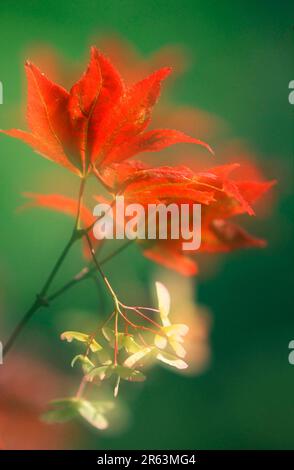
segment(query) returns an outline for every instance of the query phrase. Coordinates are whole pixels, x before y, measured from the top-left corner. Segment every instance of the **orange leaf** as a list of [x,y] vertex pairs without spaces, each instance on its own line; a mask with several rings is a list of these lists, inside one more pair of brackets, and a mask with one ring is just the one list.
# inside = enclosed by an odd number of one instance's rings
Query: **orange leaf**
[[157,263],[167,268],[175,271],[182,275],[187,276],[192,276],[198,274],[198,268],[196,262],[183,254],[179,251],[166,247],[162,243],[158,243],[151,248],[143,251],[144,256]]
[[18,129],[12,129],[6,131],[0,130],[0,132],[10,136],[21,140],[35,150],[35,152],[50,160],[63,166],[76,174],[80,174],[79,170],[71,164],[61,147],[53,142],[49,144],[41,140],[32,134]]
[[74,150],[72,144],[72,133],[70,124],[67,113],[67,107],[69,95],[65,89],[49,80],[34,64],[27,62],[25,67],[27,76],[28,90],[27,115],[27,121],[32,134],[49,147],[59,149],[59,153],[65,153],[73,165],[80,170],[81,168],[78,155]]
[[180,131],[168,129],[157,129],[142,133],[127,141],[120,146],[115,147],[108,157],[110,159],[116,162],[119,162],[142,152],[157,152],[169,146],[180,143],[191,143],[201,145],[205,147],[212,152],[209,145],[197,139],[191,137]]
[[242,248],[262,248],[266,246],[266,241],[261,239],[256,238],[247,233],[245,230],[237,225],[225,220],[219,219],[214,219],[208,227],[202,229],[202,240],[200,250],[202,252],[226,252]]
[[133,138],[145,129],[149,123],[152,109],[156,102],[159,96],[161,83],[167,76],[172,69],[164,68],[159,70],[130,88],[124,94],[117,105],[112,111],[108,119],[105,120],[101,127],[99,145],[96,146],[94,153],[99,165],[108,165],[116,160],[111,157],[111,152],[114,148],[123,144],[128,140]]

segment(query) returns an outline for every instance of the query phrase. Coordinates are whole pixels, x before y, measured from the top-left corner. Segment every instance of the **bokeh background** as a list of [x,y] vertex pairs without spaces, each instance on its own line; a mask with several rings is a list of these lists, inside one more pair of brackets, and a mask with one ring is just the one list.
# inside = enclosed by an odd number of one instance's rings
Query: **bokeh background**
[[[98,300],[97,289],[89,282],[71,291],[48,309],[38,313],[18,342],[14,352],[0,368],[0,411],[1,443],[7,448],[40,447],[115,449],[239,449],[294,448],[294,367],[288,363],[288,343],[294,338],[293,297],[293,208],[293,123],[294,107],[288,103],[288,84],[294,77],[294,4],[289,1],[278,2],[171,0],[100,0],[28,1],[2,0],[0,8],[0,26],[1,48],[0,77],[4,87],[4,102],[0,107],[0,128],[21,126],[24,83],[23,60],[31,54],[36,56],[48,46],[73,64],[86,63],[89,44],[111,35],[127,40],[144,56],[148,57],[162,47],[176,45],[186,51],[187,72],[178,77],[169,93],[174,103],[203,110],[202,121],[194,123],[195,136],[209,139],[210,116],[217,117],[218,139],[213,131],[211,137],[216,153],[214,164],[222,163],[223,143],[229,143],[232,161],[239,161],[238,149],[244,147],[268,179],[277,178],[279,183],[259,217],[249,223],[254,233],[268,239],[269,245],[265,250],[235,252],[222,257],[201,260],[201,272],[192,285],[194,300],[209,310],[212,326],[210,338],[210,361],[201,373],[188,376],[177,375],[161,367],[151,370],[145,386],[126,387],[122,395],[130,407],[130,416],[124,428],[112,433],[99,433],[82,424],[54,428],[54,432],[39,428],[38,419],[30,409],[36,405],[36,397],[55,398],[61,381],[69,390],[77,380],[68,365],[74,350],[59,340],[59,334],[70,327],[79,329],[101,317],[107,307],[107,299]],[[21,143],[2,136],[0,140],[0,199],[1,203],[0,260],[0,339],[4,341],[46,276],[71,227],[71,221],[60,215],[41,211],[18,211],[25,191],[76,193],[77,179],[36,155]],[[139,298],[145,304],[152,296],[152,283],[156,277],[162,279],[167,275],[140,255],[135,246],[120,255],[118,265],[113,261],[106,268],[120,294],[129,301]],[[55,285],[59,285],[78,271],[83,262],[78,248],[66,264]],[[173,295],[179,300],[182,290],[175,287]]]

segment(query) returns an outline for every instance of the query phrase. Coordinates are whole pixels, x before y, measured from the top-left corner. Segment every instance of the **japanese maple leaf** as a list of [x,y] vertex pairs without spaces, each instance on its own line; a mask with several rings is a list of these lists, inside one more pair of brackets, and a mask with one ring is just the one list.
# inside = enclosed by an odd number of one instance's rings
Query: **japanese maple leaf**
[[[238,167],[237,163],[209,169],[205,172],[197,173],[186,167],[167,167],[149,168],[141,162],[133,161],[109,167],[104,174],[105,179],[114,192],[125,196],[125,203],[140,203],[147,208],[147,204],[153,204],[162,203],[167,204],[198,203],[202,204],[202,211],[201,244],[199,252],[226,252],[241,248],[260,248],[265,246],[265,241],[254,237],[229,219],[239,214],[246,213],[254,216],[253,204],[268,191],[275,182],[251,181],[235,181],[230,176],[231,172]],[[165,240],[158,239],[152,240],[138,240],[138,244],[142,249],[145,256],[159,263],[184,275],[195,275],[198,270],[196,263],[182,247],[183,239],[175,240],[169,237]],[[56,201],[57,195],[33,196],[35,204],[74,215],[76,202],[58,195],[58,205]],[[88,221],[88,226],[93,219],[91,215]],[[68,211],[69,205],[73,210]]]
[[174,130],[162,129],[145,131],[151,120],[152,109],[159,97],[162,82],[172,70],[166,67],[159,70],[130,87],[125,87],[119,73],[102,53],[94,47],[91,50],[91,57],[87,70],[69,91],[51,81],[31,62],[25,64],[28,86],[27,117],[29,132],[17,129],[0,132],[22,140],[43,156],[65,167],[80,176],[84,176],[94,169],[97,173],[111,163],[120,162],[138,153],[146,151],[158,151],[170,145],[182,142],[200,144],[210,149],[208,145],[181,132]]
[[[222,253],[232,251],[237,249],[252,248],[263,248],[266,244],[265,240],[259,239],[252,236],[239,226],[228,221],[217,219],[211,222],[211,227],[206,226],[201,229],[201,245],[198,251],[200,253],[204,252],[209,253]],[[157,263],[167,268],[175,271],[184,276],[193,276],[197,274],[199,270],[197,262],[191,252],[183,251],[182,244],[182,240],[158,240],[152,241],[147,241],[147,243],[142,243],[142,247],[144,256]]]
[[103,180],[105,184],[113,194],[122,195],[124,196],[126,203],[137,203],[144,204],[149,203],[171,202],[175,200],[179,202],[184,199],[204,204],[209,204],[213,198],[213,192],[211,188],[199,187],[192,171],[187,166],[169,167],[168,166],[151,168],[139,161],[133,159],[133,161],[110,165],[103,174]]
[[[105,174],[108,183],[113,185],[117,192],[121,192],[129,203],[138,202],[144,204],[158,202],[179,204],[184,203],[202,203],[201,242],[199,252],[226,252],[241,248],[260,248],[265,246],[266,242],[252,236],[236,224],[227,219],[242,213],[254,215],[253,204],[276,183],[273,181],[242,181],[231,179],[231,173],[238,168],[239,164],[229,164],[210,169],[205,172],[196,173],[186,166],[149,168],[137,162],[125,162],[120,170],[117,165],[113,171],[110,166]],[[143,249],[144,255],[153,260],[184,275],[193,275],[197,273],[197,264],[182,248],[182,240],[174,240],[169,238],[165,240],[148,240],[139,242]]]
[[112,193],[124,195],[125,199],[140,203],[147,199],[161,200],[161,202],[188,201],[208,205],[210,218],[219,217],[227,217],[243,213],[254,215],[252,204],[276,182],[274,181],[242,181],[231,178],[230,174],[241,166],[237,162],[212,168],[202,172],[196,172],[184,165],[172,167],[164,166],[151,168],[146,164],[133,159],[133,161],[110,165],[103,173],[104,182],[109,188]]

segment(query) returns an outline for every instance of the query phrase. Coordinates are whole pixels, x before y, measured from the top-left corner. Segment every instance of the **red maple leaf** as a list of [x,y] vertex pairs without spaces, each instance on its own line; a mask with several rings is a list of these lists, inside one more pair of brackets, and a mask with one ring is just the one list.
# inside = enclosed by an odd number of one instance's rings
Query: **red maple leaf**
[[[147,204],[155,204],[162,203],[167,204],[198,203],[202,205],[201,240],[200,252],[226,252],[241,248],[260,248],[265,246],[265,241],[254,237],[229,219],[234,216],[244,213],[255,215],[252,205],[268,191],[275,182],[233,180],[230,176],[231,172],[238,167],[237,163],[210,169],[206,172],[196,173],[187,167],[169,167],[147,168],[145,164],[137,161],[132,161],[110,167],[103,173],[107,183],[112,187],[113,191],[124,196],[126,204],[139,203],[147,208]],[[145,256],[184,275],[195,275],[198,270],[196,263],[182,247],[183,239],[174,240],[168,236],[167,239],[139,240],[138,244],[142,249]],[[74,216],[76,205],[75,201],[60,195],[30,195],[33,199],[33,205],[38,205],[69,214]],[[90,226],[93,222],[93,217],[88,209],[83,206],[81,214],[86,226]],[[93,243],[97,246],[97,240]]]
[[[116,191],[121,192],[129,203],[138,202],[144,204],[158,202],[167,204],[196,203],[202,204],[201,239],[200,252],[226,252],[241,248],[260,248],[266,245],[265,241],[252,236],[236,224],[227,219],[240,214],[254,215],[253,204],[274,185],[276,181],[239,181],[231,178],[231,172],[239,167],[239,164],[229,164],[210,169],[205,172],[194,173],[190,168],[182,166],[176,167],[162,167],[154,168],[140,167],[139,162],[126,162],[121,171],[116,165],[113,171],[119,176],[115,181],[109,167],[106,173],[107,181],[115,183]],[[170,238],[166,240],[147,240],[141,243],[145,256],[184,275],[195,275],[198,269],[196,263],[182,248],[183,239],[175,240]]]
[[130,87],[125,87],[119,73],[102,53],[94,47],[91,50],[91,58],[87,70],[69,91],[48,79],[34,64],[27,62],[25,66],[28,85],[27,120],[29,132],[17,129],[0,132],[22,140],[43,156],[65,167],[80,176],[86,176],[93,168],[97,173],[112,163],[122,161],[138,153],[149,151],[157,151],[176,143],[185,142],[203,145],[210,150],[208,145],[181,132],[175,130],[163,129],[145,131],[151,120],[151,112],[159,97],[162,82],[172,70],[166,67],[157,71]]

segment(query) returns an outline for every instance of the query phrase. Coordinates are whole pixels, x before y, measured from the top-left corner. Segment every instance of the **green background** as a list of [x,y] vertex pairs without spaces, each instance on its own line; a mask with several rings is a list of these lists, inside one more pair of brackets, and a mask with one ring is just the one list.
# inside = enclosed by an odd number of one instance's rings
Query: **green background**
[[[217,273],[207,279],[201,276],[198,281],[198,294],[200,301],[212,310],[214,318],[212,337],[212,361],[208,370],[200,376],[187,378],[156,368],[139,393],[135,394],[128,388],[132,419],[126,430],[116,435],[99,434],[84,427],[82,439],[76,447],[110,449],[208,448],[294,448],[294,367],[288,364],[288,342],[294,338],[293,299],[293,147],[293,107],[288,102],[288,82],[293,79],[294,2],[158,0],[11,1],[3,0],[0,6],[0,28],[1,48],[0,79],[4,85],[4,104],[0,106],[0,128],[16,126],[22,97],[24,51],[39,42],[50,44],[70,59],[85,59],[90,36],[114,31],[131,41],[143,53],[151,53],[163,45],[181,43],[198,61],[174,88],[174,98],[180,103],[196,106],[218,115],[230,123],[232,133],[246,140],[259,154],[267,177],[280,179],[275,194],[273,213],[270,218],[253,223],[254,231],[270,240],[267,250],[238,252],[225,256]],[[46,276],[72,224],[58,215],[39,212],[15,213],[22,201],[20,194],[25,191],[46,192],[68,190],[75,194],[76,179],[37,156],[20,143],[1,136],[0,143],[1,206],[0,261],[1,338],[8,333]],[[83,285],[37,316],[19,342],[18,347],[34,352],[62,369],[68,363],[71,353],[58,339],[58,333],[67,328],[73,305],[77,324],[86,310],[93,311],[97,303],[95,289]],[[129,279],[129,299],[137,282],[149,292],[154,266],[139,256],[135,247],[121,256],[118,270],[113,262],[106,269],[119,289],[120,277]],[[82,266],[78,250],[64,268],[61,280],[68,278]]]

